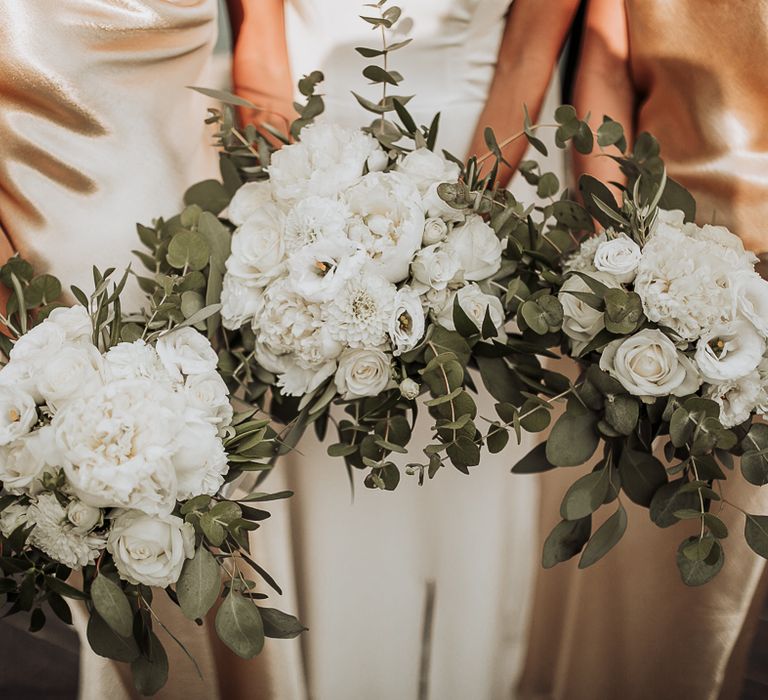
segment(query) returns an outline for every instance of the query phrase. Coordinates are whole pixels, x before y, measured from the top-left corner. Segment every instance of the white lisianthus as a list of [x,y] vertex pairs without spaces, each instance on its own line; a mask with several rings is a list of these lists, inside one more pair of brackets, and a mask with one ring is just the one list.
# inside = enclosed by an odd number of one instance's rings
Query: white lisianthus
[[[592,293],[591,289],[585,280],[578,275],[572,274],[565,281],[557,295],[563,309],[563,320],[562,329],[565,335],[571,339],[574,351],[578,354],[593,338],[605,328],[604,313],[591,307],[587,303],[570,292],[583,293]],[[613,276],[600,272],[591,272],[589,276],[609,287],[619,287],[618,283]]]
[[154,348],[143,340],[139,339],[132,342],[121,342],[111,347],[103,357],[104,373],[107,381],[113,381],[125,379],[150,379],[170,385],[172,379]]
[[738,320],[730,324],[716,327],[702,336],[697,343],[695,355],[696,362],[704,379],[711,383],[725,382],[741,378],[753,372],[761,362],[765,349],[765,342],[751,323],[744,320]]
[[0,385],[0,446],[8,444],[27,434],[38,419],[35,401],[31,395],[19,389],[9,386]]
[[452,331],[456,329],[453,317],[454,305],[456,301],[467,316],[476,326],[479,330],[483,328],[483,324],[487,314],[498,332],[497,339],[505,338],[505,333],[503,329],[505,316],[503,306],[498,297],[483,292],[477,284],[471,283],[451,294],[446,304],[437,315],[436,321],[445,328]]
[[52,310],[44,323],[51,323],[60,327],[64,334],[65,339],[74,343],[85,343],[92,344],[93,324],[90,316],[86,308],[80,305],[70,307],[59,307]]
[[235,193],[228,206],[226,216],[235,226],[242,226],[248,219],[265,205],[274,203],[272,184],[268,181],[244,183]]
[[223,326],[231,331],[239,328],[246,322],[259,314],[263,308],[263,300],[264,290],[245,278],[227,272],[224,277],[221,298],[222,307],[221,312]]
[[298,201],[290,210],[285,218],[284,236],[286,251],[291,252],[296,251],[307,245],[326,239],[338,239],[346,235],[346,225],[350,214],[343,203],[334,198],[313,196]]
[[216,354],[207,338],[190,327],[182,327],[166,333],[159,338],[156,344],[156,350],[165,368],[174,380],[182,375],[207,374],[216,370],[218,359]]
[[27,493],[33,493],[40,488],[39,481],[48,466],[54,466],[55,457],[52,451],[53,432],[49,425],[28,434],[0,449],[0,480],[7,491],[14,494]]
[[612,275],[619,283],[626,284],[632,282],[636,275],[638,265],[642,256],[641,250],[638,244],[624,233],[599,243],[594,258],[594,265],[597,270]]
[[232,237],[230,257],[227,262],[227,270],[233,274],[258,284],[265,278],[269,278],[283,260],[285,251],[285,215],[277,205],[268,203],[253,213],[243,225],[236,230]]
[[764,337],[768,337],[768,282],[759,276],[756,272],[743,271],[734,275],[734,291],[736,298],[736,305],[738,313],[751,322],[759,333]]
[[658,329],[644,329],[629,337],[613,341],[605,347],[601,356],[599,366],[620,382],[629,393],[644,399],[661,396],[685,396],[696,391],[702,383],[693,361],[676,349],[674,343]]
[[72,525],[75,532],[82,533],[87,533],[94,529],[101,527],[103,523],[103,513],[101,509],[88,505],[77,500],[71,500],[66,510],[67,519]]
[[422,195],[426,194],[433,184],[445,182],[456,182],[459,176],[459,169],[457,165],[438,154],[426,148],[422,147],[415,150],[405,156],[398,164],[397,171],[402,173],[412,181]]
[[378,269],[366,266],[359,273],[345,282],[334,299],[327,306],[327,327],[332,339],[355,348],[366,347],[375,347],[385,343],[395,300],[396,286],[377,274]]
[[291,256],[288,262],[288,276],[296,293],[310,302],[324,302],[334,297],[347,279],[358,273],[368,258],[359,246],[346,238],[337,237],[319,240],[306,246]]
[[176,500],[177,482],[171,458],[177,447],[177,436],[182,429],[183,398],[169,388],[148,379],[116,381],[106,385],[90,396],[77,399],[69,403],[55,415],[51,425],[54,430],[60,460],[69,484],[79,499],[92,506],[133,508],[150,513],[171,512]]
[[460,270],[458,259],[439,244],[433,244],[418,251],[411,266],[411,273],[414,279],[428,290],[444,290],[452,280],[456,277]]
[[392,384],[392,373],[390,357],[381,350],[376,348],[353,348],[346,351],[341,355],[335,377],[336,386],[343,399],[347,400],[370,396],[377,396]]
[[185,560],[194,557],[194,527],[175,515],[151,516],[134,511],[125,511],[115,516],[107,541],[107,549],[112,555],[120,577],[132,584],[142,584],[153,587],[164,588],[177,582]]
[[361,244],[378,268],[381,276],[393,283],[400,282],[408,276],[409,267],[415,253],[421,246],[424,223],[424,212],[418,190],[405,176],[395,172],[383,173],[370,173],[343,194],[351,215],[347,231],[350,239]]
[[225,426],[230,423],[233,415],[233,409],[229,397],[229,391],[226,384],[218,372],[213,372],[189,376],[185,381],[184,390],[187,405],[199,411],[215,426]]
[[0,511],[0,533],[5,537],[9,537],[19,526],[27,524],[27,519],[28,507],[15,501]]
[[294,396],[302,396],[313,391],[318,387],[336,371],[337,367],[335,360],[328,360],[311,367],[302,367],[299,363],[283,358],[283,371],[278,375],[277,384],[285,395]]
[[388,332],[393,348],[393,354],[397,356],[414,348],[425,332],[425,318],[420,296],[417,292],[405,285],[396,292],[394,302],[392,315],[389,324]]
[[762,397],[762,385],[759,373],[755,371],[741,378],[707,386],[704,391],[704,396],[717,402],[720,408],[720,422],[727,428],[733,427],[747,420],[753,411],[757,408]]
[[300,142],[283,147],[272,155],[269,169],[270,179],[277,197],[284,200],[298,200],[311,195],[334,196],[359,180],[363,173],[364,167],[370,156],[381,150],[375,139],[357,129],[348,128],[328,122],[319,121],[302,129]]
[[422,237],[422,245],[429,246],[442,242],[448,234],[448,226],[443,219],[432,217],[425,221]]
[[61,326],[55,323],[49,323],[44,321],[21,336],[15,343],[9,354],[10,361],[24,361],[41,366],[61,349],[66,341],[65,331]]
[[177,482],[177,499],[184,500],[201,494],[214,495],[224,483],[224,477],[228,471],[228,459],[216,427],[208,420],[206,415],[196,410],[188,410],[184,417],[183,426],[176,436],[178,445],[172,456],[172,460]]
[[73,569],[82,567],[93,563],[99,555],[106,543],[106,539],[100,535],[84,533],[71,524],[67,517],[67,510],[52,492],[42,493],[30,504],[27,515],[28,524],[34,524],[29,542],[55,560]]
[[414,400],[420,395],[420,386],[416,381],[410,378],[405,378],[400,382],[399,389],[402,396],[408,400]]
[[19,359],[10,362],[0,369],[0,386],[8,386],[28,394],[34,399],[35,403],[40,404],[45,402],[39,394],[37,390],[37,377],[38,367],[35,361],[18,360]]
[[594,264],[596,251],[607,239],[606,234],[601,232],[601,234],[588,237],[582,241],[578,249],[564,260],[564,269],[566,272],[575,271],[591,273],[598,271]]
[[104,367],[102,356],[94,345],[66,345],[54,356],[49,359],[38,369],[37,392],[47,404],[51,411],[56,411],[79,396],[95,391],[104,381]]
[[487,279],[495,274],[501,267],[502,244],[493,229],[479,215],[470,215],[463,224],[455,227],[446,238],[445,248],[447,253],[458,261],[459,267],[459,274],[465,281],[478,281]]

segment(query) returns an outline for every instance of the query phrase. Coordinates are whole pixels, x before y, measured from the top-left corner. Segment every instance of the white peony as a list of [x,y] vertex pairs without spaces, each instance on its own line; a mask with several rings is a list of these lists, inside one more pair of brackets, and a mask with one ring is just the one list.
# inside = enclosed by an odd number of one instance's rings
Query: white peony
[[53,493],[42,493],[30,504],[27,514],[27,522],[34,526],[29,539],[30,544],[38,548],[55,560],[73,569],[80,568],[94,562],[106,544],[106,539],[100,535],[83,533],[70,523],[67,517],[67,509],[61,504]]
[[483,292],[477,284],[472,283],[463,287],[450,295],[447,302],[437,315],[436,321],[445,328],[449,330],[456,330],[453,317],[454,305],[456,301],[471,321],[481,330],[487,314],[498,332],[497,338],[501,339],[506,336],[503,330],[505,316],[503,306],[498,297]]
[[250,216],[246,222],[232,234],[231,252],[226,264],[227,271],[256,285],[260,285],[272,278],[284,257],[285,249],[284,231],[285,227],[285,215],[276,204],[265,204]]
[[312,196],[298,201],[290,210],[285,219],[284,236],[286,251],[293,252],[307,245],[326,239],[337,239],[346,236],[346,225],[350,214],[343,203],[333,198]]
[[595,252],[593,263],[597,270],[613,276],[619,283],[626,284],[634,280],[642,254],[639,245],[627,235],[622,233],[600,243]]
[[52,411],[60,410],[67,402],[94,391],[104,383],[104,367],[101,353],[91,344],[74,345],[68,344],[61,348],[59,352],[38,368],[37,383],[37,392]]
[[396,287],[378,274],[378,269],[366,266],[356,275],[345,282],[334,299],[327,306],[327,328],[332,338],[339,342],[356,348],[365,347],[374,347],[385,344],[394,306]]
[[742,271],[734,275],[734,282],[733,286],[736,299],[736,307],[739,314],[751,322],[758,332],[764,337],[768,337],[768,282],[762,278],[755,272]]
[[142,584],[153,587],[164,588],[177,582],[181,573],[185,560],[193,557],[195,542],[193,526],[175,515],[150,516],[134,511],[125,511],[115,516],[107,541],[107,549],[112,555],[120,577],[132,584]]
[[442,242],[448,234],[448,226],[443,219],[432,217],[425,221],[422,237],[422,245],[429,246]]
[[31,395],[12,386],[0,385],[0,446],[8,444],[27,434],[38,420],[38,416],[35,401]]
[[264,290],[256,284],[249,280],[227,272],[224,277],[221,298],[221,313],[223,326],[230,330],[236,330],[263,310],[263,300]]
[[343,399],[347,400],[369,396],[377,396],[392,384],[392,372],[390,359],[382,350],[375,348],[355,348],[347,350],[341,355],[335,377],[336,386]]
[[405,156],[398,164],[397,171],[405,175],[418,189],[422,195],[426,194],[434,183],[457,182],[459,175],[459,169],[457,165],[438,154],[426,148],[422,147],[415,150]]
[[273,154],[269,168],[270,179],[277,197],[284,200],[296,201],[311,195],[334,196],[359,180],[369,157],[381,149],[375,139],[357,129],[352,129],[328,122],[319,121],[302,129],[300,142],[285,146]]
[[418,251],[411,266],[411,273],[415,281],[424,286],[425,290],[445,290],[448,285],[460,272],[459,259],[440,244],[433,244]]
[[216,370],[218,359],[216,354],[207,338],[197,331],[190,327],[182,327],[161,335],[156,344],[156,350],[164,366],[173,379],[178,379],[182,375],[207,374]]
[[67,339],[63,327],[55,323],[44,321],[20,337],[15,343],[9,354],[10,361],[26,361],[39,367],[56,354],[63,346]]
[[704,391],[704,396],[717,402],[720,407],[720,421],[724,426],[729,428],[740,424],[748,419],[753,411],[757,408],[762,396],[761,380],[759,374],[755,371],[741,378],[707,386]]
[[417,292],[405,285],[395,293],[393,311],[390,319],[388,331],[393,350],[393,354],[397,356],[414,348],[425,333],[425,318],[420,296]]
[[288,277],[296,293],[308,301],[317,302],[328,301],[336,295],[347,279],[358,273],[368,258],[359,246],[346,238],[337,237],[320,240],[306,246],[291,256],[288,265]]
[[418,190],[405,176],[395,172],[383,173],[370,173],[343,194],[351,216],[348,226],[348,237],[362,245],[379,269],[379,274],[391,282],[396,283],[406,278],[414,255],[421,245],[425,216]]
[[228,387],[217,371],[189,376],[186,380],[184,386],[184,393],[187,405],[201,412],[208,421],[219,428],[226,426],[231,422],[233,415],[233,409],[230,401]]
[[228,458],[216,428],[201,411],[189,410],[184,415],[183,426],[176,435],[178,446],[171,457],[177,480],[177,499],[184,500],[201,494],[214,495],[224,483],[224,477],[228,471]]
[[40,488],[40,479],[48,466],[55,466],[55,457],[53,453],[54,434],[49,425],[16,440],[5,446],[0,448],[0,480],[7,491],[14,494],[27,493],[33,493]]
[[601,356],[599,366],[620,382],[629,393],[644,399],[661,396],[685,396],[694,392],[700,387],[701,380],[693,362],[676,348],[674,344],[664,333],[656,329],[645,329],[627,338],[615,340],[605,347]]
[[70,307],[59,307],[52,310],[44,322],[54,324],[58,326],[63,332],[65,339],[74,343],[83,343],[92,344],[93,325],[91,317],[86,308],[80,305]]
[[702,375],[707,382],[715,383],[739,379],[753,372],[761,362],[765,348],[765,342],[755,329],[753,325],[744,320],[738,320],[730,324],[716,327],[704,334],[698,341],[695,354],[695,359]]
[[71,402],[55,415],[51,424],[55,432],[57,446],[67,479],[78,498],[87,504],[98,507],[120,507],[135,508],[150,513],[171,512],[176,500],[177,482],[171,459],[177,447],[177,437],[182,427],[183,401],[180,395],[149,379],[116,381],[105,386],[92,395]]
[[235,193],[227,208],[226,217],[236,226],[242,226],[248,219],[265,205],[274,203],[272,184],[268,181],[244,183]]
[[103,357],[103,363],[104,373],[107,381],[113,381],[125,379],[149,379],[167,384],[172,382],[171,376],[165,368],[158,354],[152,346],[147,344],[144,340],[139,339],[132,342],[121,342],[111,347]]
[[478,281],[487,279],[493,276],[501,267],[502,244],[493,229],[479,215],[472,215],[467,218],[464,224],[455,227],[446,238],[445,249],[450,256],[457,260],[459,267],[459,274],[464,281]]
[[[563,320],[562,329],[565,335],[571,339],[574,351],[578,354],[599,333],[605,328],[604,313],[591,307],[587,303],[570,292],[583,293],[592,293],[591,289],[585,280],[578,275],[572,274],[566,279],[557,296],[563,308]],[[591,272],[589,276],[609,287],[619,287],[618,282],[610,275],[600,272]]]

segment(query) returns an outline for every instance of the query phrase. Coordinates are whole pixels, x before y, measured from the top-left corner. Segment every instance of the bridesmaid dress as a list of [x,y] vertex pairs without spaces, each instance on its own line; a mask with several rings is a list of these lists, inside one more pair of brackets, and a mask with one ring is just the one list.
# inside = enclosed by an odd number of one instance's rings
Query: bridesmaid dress
[[[303,687],[274,697],[308,697],[314,700],[384,700],[425,697],[435,700],[509,699],[523,654],[532,578],[540,556],[535,542],[536,481],[510,475],[514,450],[527,450],[529,445],[513,446],[501,455],[487,455],[468,477],[449,467],[421,487],[405,473],[394,493],[366,490],[358,473],[353,497],[342,461],[329,457],[310,431],[269,480],[281,479],[296,493],[285,505],[284,522],[291,552],[274,565],[280,581],[296,578],[299,616],[310,629],[302,638]],[[510,0],[415,0],[403,3],[403,17],[392,40],[413,36],[413,44],[391,56],[390,66],[403,74],[402,93],[417,95],[408,105],[418,123],[429,123],[436,111],[442,112],[438,145],[464,158],[486,98],[493,73]],[[367,62],[354,51],[355,46],[378,46],[380,38],[358,18],[359,6],[346,0],[295,0],[286,2],[286,28],[292,69],[295,79],[316,69],[324,71],[325,118],[353,126],[367,124],[373,117],[357,105],[349,90],[376,99],[377,93],[359,73]],[[414,435],[414,444],[427,444],[430,422],[424,410]],[[481,415],[494,416],[493,401],[484,391],[479,400]],[[418,447],[399,463],[421,459]],[[549,169],[563,170],[555,157]]]
[[[13,246],[42,270],[58,275],[65,284],[76,284],[87,291],[92,287],[91,265],[124,267],[132,261],[131,249],[138,247],[134,223],[177,213],[186,186],[217,173],[216,155],[205,130],[206,100],[185,86],[212,84],[208,72],[216,30],[216,0],[0,0],[0,225]],[[215,668],[207,638],[160,594],[154,602],[167,625],[188,644],[208,682],[206,689],[191,664],[166,636],[168,651],[174,671],[166,697],[198,696],[215,698]],[[120,700],[131,696],[124,666],[96,657],[84,643],[80,659],[81,698]],[[76,624],[84,638],[84,610],[75,608]],[[135,288],[130,303],[137,304],[140,298]]]
[[[684,524],[661,530],[651,523],[645,510],[630,504],[628,533],[611,553],[589,570],[577,571],[574,561],[538,575],[530,646],[521,688],[525,699],[584,700],[615,697],[630,700],[685,698],[710,700],[738,697],[752,625],[761,602],[761,577],[765,562],[748,548],[743,538],[744,516],[728,507],[721,514],[732,534],[724,543],[725,566],[714,580],[698,589],[683,586],[675,565],[676,547],[688,533]],[[726,225],[743,238],[746,246],[758,253],[768,250],[768,137],[764,128],[768,113],[768,1],[754,0],[724,3],[717,0],[626,0],[631,71],[637,94],[637,133],[647,130],[659,138],[669,174],[684,184],[697,199],[699,221]],[[575,475],[552,472],[542,480],[541,533],[546,536],[558,519],[559,501]],[[724,484],[725,497],[752,513],[768,514],[768,492],[745,483],[737,467]]]

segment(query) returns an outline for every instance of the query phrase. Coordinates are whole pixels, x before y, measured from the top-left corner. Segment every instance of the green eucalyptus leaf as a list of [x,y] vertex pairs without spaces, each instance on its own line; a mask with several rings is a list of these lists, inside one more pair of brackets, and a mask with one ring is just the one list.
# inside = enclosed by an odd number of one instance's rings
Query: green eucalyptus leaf
[[685,553],[686,548],[698,539],[698,536],[692,536],[685,539],[678,548],[677,557],[677,563],[683,582],[690,586],[697,586],[705,584],[717,575],[724,563],[724,552],[719,542],[715,540],[707,557],[703,560],[691,560]]
[[649,507],[656,493],[667,481],[667,475],[663,465],[653,454],[630,449],[624,448],[620,457],[618,467],[621,480],[622,488],[632,501],[644,507]]
[[546,444],[546,453],[547,459],[551,464],[562,467],[569,466],[578,466],[587,462],[594,453],[598,446],[599,436],[596,430],[597,418],[593,413],[588,412],[578,413],[566,411],[555,423]]
[[204,236],[199,233],[191,231],[181,231],[173,236],[168,247],[167,260],[172,267],[181,270],[202,270],[208,263],[210,256],[210,249]]
[[604,467],[603,469],[592,472],[580,478],[570,486],[563,499],[560,509],[560,515],[565,520],[580,520],[590,515],[602,505],[607,494],[610,483]]
[[236,591],[231,590],[220,606],[215,618],[215,629],[222,642],[241,658],[249,659],[258,655],[263,648],[265,635],[263,622],[259,610],[253,601],[247,599]]
[[620,505],[617,511],[609,517],[590,539],[585,548],[578,565],[580,569],[593,565],[599,560],[619,542],[626,530],[627,518],[625,509]]
[[191,620],[202,619],[215,603],[218,597],[221,587],[221,571],[215,558],[206,547],[201,544],[197,549],[193,558],[185,561],[182,571],[176,586],[176,592],[180,607],[185,616]]
[[122,636],[117,633],[94,611],[87,622],[86,637],[91,648],[97,655],[118,661],[130,663],[139,657],[140,653],[139,648],[133,636]]
[[556,465],[549,461],[547,457],[547,443],[543,442],[538,444],[532,449],[511,468],[512,473],[521,474],[529,474],[538,473],[554,469]]
[[184,204],[189,205],[196,204],[206,211],[218,214],[229,204],[230,196],[223,184],[216,180],[210,179],[192,185],[184,194]]
[[121,587],[102,574],[95,577],[91,587],[90,595],[96,610],[106,623],[118,634],[124,637],[128,637],[132,634],[133,614],[129,601]]
[[259,611],[262,619],[264,631],[264,635],[269,638],[286,639],[293,639],[303,632],[307,630],[295,616],[288,614],[277,609],[259,606]]
[[164,686],[167,681],[169,669],[168,659],[165,650],[154,632],[149,632],[149,655],[141,655],[131,663],[131,668],[134,685],[140,694],[147,696],[154,695]]
[[568,521],[564,520],[557,524],[545,540],[542,557],[542,567],[550,568],[575,556],[582,551],[591,534],[591,515],[578,520]]
[[752,550],[763,558],[768,558],[768,516],[745,514],[746,518],[744,534],[747,543]]

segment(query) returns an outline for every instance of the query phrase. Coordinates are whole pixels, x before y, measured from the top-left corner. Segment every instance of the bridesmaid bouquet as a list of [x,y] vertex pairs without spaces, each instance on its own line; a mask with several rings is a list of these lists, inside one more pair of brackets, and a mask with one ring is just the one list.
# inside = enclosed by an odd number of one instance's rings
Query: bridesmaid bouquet
[[[3,323],[15,338],[2,338],[9,360],[0,370],[0,556],[1,588],[10,612],[29,611],[32,631],[43,627],[46,607],[69,624],[72,615],[63,597],[84,600],[89,613],[88,639],[95,653],[130,663],[138,690],[149,695],[162,687],[168,672],[167,658],[153,627],[153,620],[164,626],[152,609],[152,588],[164,588],[190,620],[199,620],[223,597],[216,615],[216,630],[223,641],[244,658],[258,654],[266,636],[296,635],[302,628],[294,618],[256,604],[257,596],[236,565],[238,559],[249,563],[247,535],[269,514],[244,502],[269,499],[264,493],[231,500],[222,494],[225,483],[271,455],[274,448],[266,420],[254,420],[252,411],[235,417],[226,385],[216,371],[217,357],[208,340],[192,327],[211,311],[155,331],[120,316],[120,295],[129,273],[115,285],[95,270],[96,290],[89,300],[79,289],[72,290],[82,304],[70,308],[54,305],[62,286],[51,276],[32,278],[30,265],[15,257],[0,270],[0,277],[13,291]],[[82,591],[66,582],[72,571],[82,572]]]

